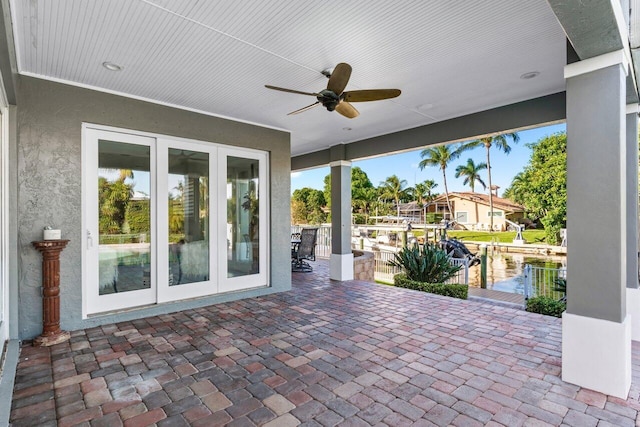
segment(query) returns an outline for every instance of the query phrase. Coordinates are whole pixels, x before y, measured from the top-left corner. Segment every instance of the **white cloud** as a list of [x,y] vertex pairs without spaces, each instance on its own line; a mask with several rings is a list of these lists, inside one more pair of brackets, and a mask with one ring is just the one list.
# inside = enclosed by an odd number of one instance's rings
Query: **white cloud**
[[301,176],[302,172],[293,172],[292,171],[291,176],[292,179]]

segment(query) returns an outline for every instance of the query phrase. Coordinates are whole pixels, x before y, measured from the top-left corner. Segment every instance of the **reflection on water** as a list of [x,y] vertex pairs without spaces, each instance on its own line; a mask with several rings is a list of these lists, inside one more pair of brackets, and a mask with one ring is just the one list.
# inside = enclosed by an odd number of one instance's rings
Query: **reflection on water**
[[[566,267],[566,257],[510,253],[496,253],[487,257],[487,288],[507,292],[524,294],[524,266],[527,264],[540,267],[553,268]],[[469,286],[480,287],[480,266],[479,264],[469,268]]]

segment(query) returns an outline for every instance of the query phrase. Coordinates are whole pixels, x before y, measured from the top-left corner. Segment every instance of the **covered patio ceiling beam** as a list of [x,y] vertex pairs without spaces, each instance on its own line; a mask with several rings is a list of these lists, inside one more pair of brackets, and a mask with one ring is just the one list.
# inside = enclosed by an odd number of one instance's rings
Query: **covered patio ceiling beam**
[[335,160],[355,160],[422,148],[434,144],[468,140],[484,135],[498,133],[544,125],[565,120],[566,116],[566,100],[565,91],[500,107],[427,125],[349,143],[344,145],[344,158],[338,159],[328,149],[292,157],[292,171],[307,169],[326,165]]
[[[547,0],[563,28],[568,39],[580,60],[596,57],[613,51],[624,50],[629,60],[633,62],[631,71],[626,77],[626,104],[638,103],[638,87],[637,80],[640,70],[638,42],[633,40],[630,47],[628,34],[629,20],[629,0],[612,0],[608,1],[594,0]],[[631,34],[637,33],[640,25],[636,17],[631,23]]]

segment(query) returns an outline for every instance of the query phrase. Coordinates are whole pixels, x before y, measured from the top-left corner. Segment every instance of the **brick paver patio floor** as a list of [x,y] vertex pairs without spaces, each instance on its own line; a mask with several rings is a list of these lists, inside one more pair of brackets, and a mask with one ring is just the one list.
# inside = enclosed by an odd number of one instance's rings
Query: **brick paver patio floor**
[[[314,274],[294,273],[294,291],[73,332],[71,342],[44,349],[23,345],[16,378],[11,419],[14,426],[80,425],[87,426],[175,426],[264,425],[282,427],[297,425],[315,426],[404,425],[427,426],[523,425],[634,426],[638,420],[640,381],[636,375],[627,401],[607,396],[561,382],[560,320],[503,307],[453,299],[363,282],[329,282],[326,263],[316,262]],[[638,374],[640,347],[634,347],[634,373]]]

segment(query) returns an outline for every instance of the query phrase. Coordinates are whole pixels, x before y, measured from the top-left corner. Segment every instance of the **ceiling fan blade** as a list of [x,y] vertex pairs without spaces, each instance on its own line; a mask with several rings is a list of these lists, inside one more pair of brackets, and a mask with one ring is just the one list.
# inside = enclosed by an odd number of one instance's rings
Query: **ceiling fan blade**
[[320,102],[316,102],[314,103],[309,105],[302,108],[289,113],[286,115],[293,115],[301,113],[310,109],[320,104]]
[[265,85],[265,87],[274,90],[276,90],[291,93],[299,94],[303,95],[318,96],[320,95],[316,93],[304,92],[295,90],[284,88],[268,85]]
[[345,101],[352,102],[360,102],[381,100],[385,99],[394,98],[400,95],[401,91],[398,89],[374,89],[372,90],[359,90],[344,92],[342,97]]
[[359,111],[348,102],[344,101],[342,101],[336,106],[335,111],[346,117],[351,119],[359,116]]
[[352,69],[350,65],[346,63],[338,63],[331,74],[327,87],[327,89],[333,92],[339,96],[344,90],[349,80],[351,73]]

